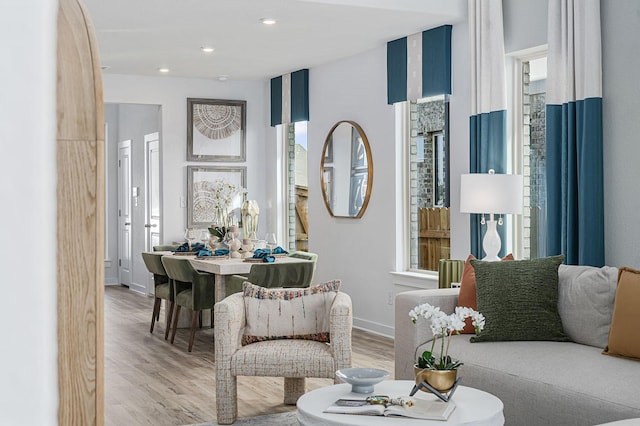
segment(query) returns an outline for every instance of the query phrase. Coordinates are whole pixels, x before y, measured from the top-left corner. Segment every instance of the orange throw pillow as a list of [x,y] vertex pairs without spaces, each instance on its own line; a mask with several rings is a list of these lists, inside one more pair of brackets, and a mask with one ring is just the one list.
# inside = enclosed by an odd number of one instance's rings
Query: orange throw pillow
[[640,333],[637,325],[640,318],[640,271],[626,267],[619,268],[618,281],[615,298],[613,313],[608,340],[608,344],[603,353],[605,354],[640,359]]
[[[476,283],[475,276],[475,271],[470,261],[476,259],[474,255],[470,254],[466,260],[463,271],[460,286],[460,288],[457,306],[470,308],[477,311]],[[475,334],[475,330],[472,324],[472,319],[468,317],[465,321],[465,326],[461,332],[461,334]],[[510,253],[501,259],[504,260],[514,260],[514,256]]]

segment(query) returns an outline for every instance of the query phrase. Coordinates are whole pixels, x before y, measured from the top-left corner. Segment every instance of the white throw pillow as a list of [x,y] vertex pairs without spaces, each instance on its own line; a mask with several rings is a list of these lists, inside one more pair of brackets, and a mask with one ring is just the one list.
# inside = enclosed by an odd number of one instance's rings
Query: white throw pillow
[[283,339],[302,339],[329,342],[330,310],[341,284],[341,280],[334,280],[326,283],[306,288],[264,288],[245,281],[243,288],[243,298],[245,306],[246,324],[242,340],[242,345],[268,340]]
[[558,273],[559,277],[558,290],[558,310],[562,323],[564,332],[573,342],[600,348],[606,348],[612,318],[618,274],[618,268],[606,266],[601,268],[585,266],[560,265]]

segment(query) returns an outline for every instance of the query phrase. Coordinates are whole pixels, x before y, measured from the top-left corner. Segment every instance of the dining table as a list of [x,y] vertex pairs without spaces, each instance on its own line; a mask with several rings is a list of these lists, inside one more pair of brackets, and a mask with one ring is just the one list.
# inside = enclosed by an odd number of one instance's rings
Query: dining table
[[[232,275],[248,275],[252,265],[257,262],[252,258],[247,259],[223,257],[198,257],[195,255],[182,255],[191,262],[195,269],[200,271],[214,274],[214,280],[215,302],[218,302],[226,297],[226,277]],[[276,256],[274,263],[263,262],[267,264],[284,263],[309,262],[309,260],[298,258],[285,256]],[[163,252],[167,256],[177,256],[172,252]]]

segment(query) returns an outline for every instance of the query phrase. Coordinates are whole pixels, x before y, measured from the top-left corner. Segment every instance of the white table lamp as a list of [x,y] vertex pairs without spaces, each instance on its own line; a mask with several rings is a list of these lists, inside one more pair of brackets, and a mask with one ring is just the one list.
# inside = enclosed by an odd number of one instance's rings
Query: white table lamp
[[495,174],[492,168],[488,173],[461,174],[460,205],[460,212],[465,213],[489,214],[489,219],[486,223],[487,227],[483,242],[483,249],[486,256],[481,260],[490,261],[501,260],[498,256],[501,246],[501,241],[497,229],[497,224],[494,218],[494,214],[521,214],[523,207],[523,179],[521,175]]

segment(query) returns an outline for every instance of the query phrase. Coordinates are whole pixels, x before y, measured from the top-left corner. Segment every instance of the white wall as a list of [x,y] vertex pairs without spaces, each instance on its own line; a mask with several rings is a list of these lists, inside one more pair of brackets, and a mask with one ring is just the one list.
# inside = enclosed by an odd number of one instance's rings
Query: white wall
[[[249,198],[258,200],[261,211],[259,227],[259,234],[266,232],[267,228],[275,229],[275,216],[271,214],[271,209],[275,204],[275,167],[268,166],[276,163],[275,144],[275,131],[269,127],[268,104],[268,84],[262,81],[237,82],[233,81],[220,82],[212,80],[163,77],[150,77],[107,74],[104,77],[104,90],[105,102],[148,104],[160,105],[162,110],[161,146],[163,190],[163,242],[182,241],[186,222],[187,208],[180,208],[180,199],[187,196],[187,165],[222,166],[247,166],[247,186]],[[186,142],[187,98],[201,98],[247,100],[247,159],[246,163],[186,162]]]
[[[386,95],[386,46],[344,60],[311,69],[309,79],[310,119],[308,126],[309,198],[309,250],[319,254],[315,280],[321,282],[336,278],[342,279],[342,289],[352,297],[355,325],[392,335],[393,309],[387,302],[387,293],[392,290],[389,272],[393,270],[395,259],[395,237],[393,231],[395,224],[395,150],[394,107],[387,104]],[[373,163],[373,184],[370,202],[362,219],[332,218],[324,205],[321,191],[319,167],[324,141],[332,126],[340,120],[352,120],[360,125],[368,138],[371,147]]]
[[[401,248],[396,246],[396,222],[401,220],[396,211],[396,179],[395,114],[393,106],[387,105],[386,80],[386,46],[339,61],[310,69],[310,120],[308,126],[309,168],[309,250],[319,254],[316,277],[320,282],[335,278],[342,279],[343,288],[352,298],[354,309],[354,325],[393,337],[394,317],[394,306],[388,302],[401,288],[394,285],[390,272],[395,270],[396,256]],[[362,127],[370,143],[373,161],[373,184],[371,198],[364,216],[360,219],[332,218],[323,204],[320,182],[319,167],[324,141],[331,127],[340,120],[353,120]],[[453,67],[453,95],[451,99],[451,168],[452,230],[452,253],[467,253],[469,242],[468,216],[452,213],[458,210],[459,175],[468,171],[469,94],[468,69],[468,32],[466,23],[454,25],[452,33]]]
[[0,2],[0,48],[2,52],[0,110],[0,141],[2,148],[0,159],[0,190],[4,203],[0,216],[2,223],[0,229],[3,306],[0,312],[0,323],[4,324],[0,354],[0,425],[57,425],[57,341],[56,304],[56,177],[55,160],[56,111],[55,96],[56,74],[56,35],[57,1],[33,0],[26,2],[18,1]]

